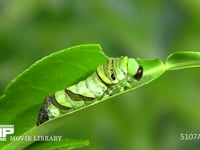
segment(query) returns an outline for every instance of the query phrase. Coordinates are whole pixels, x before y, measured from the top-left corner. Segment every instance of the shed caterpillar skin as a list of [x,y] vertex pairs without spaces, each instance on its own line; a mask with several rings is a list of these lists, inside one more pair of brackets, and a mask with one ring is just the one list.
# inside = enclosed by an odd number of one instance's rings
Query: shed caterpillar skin
[[119,58],[111,58],[103,64],[99,66],[94,73],[84,80],[79,82],[76,84],[68,87],[60,91],[55,92],[55,94],[46,97],[42,106],[39,112],[37,126],[51,119],[75,110],[81,107],[84,107],[93,103],[96,101],[100,101],[104,98],[125,90],[131,88],[133,83],[138,81],[142,78],[143,74],[143,67],[139,65],[137,61],[132,58],[128,58],[127,56],[123,56]]

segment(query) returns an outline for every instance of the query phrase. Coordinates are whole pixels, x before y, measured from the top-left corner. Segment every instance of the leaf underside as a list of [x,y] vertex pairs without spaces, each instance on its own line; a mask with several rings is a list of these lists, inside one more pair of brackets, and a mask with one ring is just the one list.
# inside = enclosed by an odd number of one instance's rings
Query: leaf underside
[[65,139],[60,140],[62,141],[57,141],[59,142],[55,144],[55,141],[41,142],[36,142],[31,145],[30,145],[26,148],[29,150],[41,149],[56,150],[60,150],[58,149],[63,150],[63,149],[67,150],[70,150],[78,148],[87,146],[89,145],[89,141],[87,140],[79,140]]

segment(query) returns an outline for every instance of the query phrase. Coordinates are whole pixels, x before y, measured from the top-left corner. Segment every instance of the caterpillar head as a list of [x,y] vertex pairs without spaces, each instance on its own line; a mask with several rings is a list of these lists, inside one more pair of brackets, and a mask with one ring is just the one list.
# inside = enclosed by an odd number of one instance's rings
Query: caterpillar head
[[129,58],[128,61],[127,66],[128,64],[127,69],[128,73],[132,78],[133,76],[133,79],[137,80],[137,81],[141,79],[143,75],[143,67],[139,65],[137,61],[135,59],[131,58]]

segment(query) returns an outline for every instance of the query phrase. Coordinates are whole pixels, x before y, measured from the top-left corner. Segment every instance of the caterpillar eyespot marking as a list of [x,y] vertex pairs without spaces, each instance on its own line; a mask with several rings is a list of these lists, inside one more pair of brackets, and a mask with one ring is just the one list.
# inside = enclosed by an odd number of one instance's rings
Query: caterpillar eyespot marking
[[131,87],[133,83],[138,81],[142,78],[143,74],[143,68],[136,60],[132,58],[128,58],[127,56],[123,56],[118,58],[111,58],[103,64],[97,67],[96,71],[91,75],[84,80],[79,82],[76,84],[68,87],[60,91],[55,92],[55,94],[46,97],[42,106],[39,112],[37,126],[51,119],[72,111],[85,106],[92,104],[93,102],[102,100],[104,98],[125,90]]

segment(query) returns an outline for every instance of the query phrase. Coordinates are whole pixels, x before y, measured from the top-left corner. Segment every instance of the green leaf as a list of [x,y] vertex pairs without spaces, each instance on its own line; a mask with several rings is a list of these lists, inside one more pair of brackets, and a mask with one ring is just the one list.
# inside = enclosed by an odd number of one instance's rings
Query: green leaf
[[[143,66],[144,70],[144,74],[143,79],[138,82],[130,89],[112,96],[104,99],[100,101],[97,101],[85,107],[83,107],[72,112],[70,112],[61,116],[48,121],[44,123],[38,127],[37,128],[35,127],[30,130],[26,133],[24,135],[34,136],[35,135],[45,135],[49,133],[52,130],[66,123],[69,115],[74,113],[80,110],[85,109],[88,107],[90,107],[93,105],[95,105],[104,101],[110,99],[119,95],[127,92],[141,86],[150,82],[154,80],[164,73],[164,64],[158,59],[147,60],[137,59],[138,63]],[[26,146],[32,143],[32,141],[24,142],[18,141],[20,142],[16,142],[9,145],[9,148],[12,147],[16,146],[21,148],[22,147]]]
[[42,149],[55,150],[64,150],[62,149],[68,150],[84,147],[89,145],[89,141],[87,140],[75,140],[69,139],[65,139],[55,143],[55,141],[47,142],[36,142],[31,145],[25,149],[30,150],[34,150],[38,149],[39,150],[39,149],[44,150]]
[[188,68],[195,67],[199,67],[200,65],[200,52],[184,51],[180,51],[182,52],[177,52],[173,53],[167,57],[166,62],[166,69],[169,70],[174,70]]
[[[15,124],[15,135],[21,135],[28,131],[32,131],[31,128],[35,128],[36,123],[39,110],[43,102],[44,97],[55,92],[75,83],[85,78],[93,72],[98,66],[98,65],[103,63],[108,59],[103,53],[100,46],[95,44],[90,44],[88,45],[82,45],[69,48],[55,53],[43,58],[31,66],[19,75],[13,80],[9,84],[0,100],[0,114],[0,118],[1,124]],[[8,143],[8,142],[0,142],[0,147]]]
[[[63,149],[68,150],[84,147],[89,145],[89,141],[87,140],[79,140],[75,139],[77,140],[71,139],[61,139],[61,141],[48,141],[42,142],[38,141],[26,147],[26,150],[32,150],[41,149],[41,150],[45,149],[52,150],[56,150]],[[6,147],[3,148],[6,149],[14,149],[12,150],[24,149],[24,145],[27,145],[26,142],[21,141],[20,143],[22,143],[16,147],[16,144],[17,142],[14,142]],[[23,142],[25,144],[22,144]],[[28,143],[30,144],[29,141]],[[14,143],[15,143],[14,145],[13,143]]]
[[[0,115],[1,124],[15,124],[15,135],[26,135],[33,136],[48,135],[51,130],[53,130],[66,123],[69,115],[86,108],[101,102],[117,96],[147,84],[161,76],[166,70],[174,70],[183,68],[196,67],[200,66],[200,52],[180,52],[171,54],[166,61],[166,66],[160,59],[151,59],[147,60],[136,58],[137,62],[143,67],[144,71],[142,79],[139,81],[134,83],[132,88],[109,97],[104,98],[100,101],[97,101],[89,105],[63,115],[48,121],[37,127],[35,126],[37,121],[38,112],[43,102],[44,97],[57,91],[76,83],[81,80],[83,80],[93,72],[94,72],[99,65],[104,63],[108,58],[101,50],[99,45],[91,44],[87,45],[83,45],[77,46],[63,50],[48,56],[38,61],[18,76],[9,84],[0,100],[0,113],[5,115]],[[33,143],[35,141],[18,141],[10,143],[2,142],[1,141],[0,146],[4,146],[4,149],[22,149]],[[66,141],[66,145],[74,144]],[[48,147],[48,142],[45,142],[45,146]],[[73,142],[78,143],[78,140]]]

